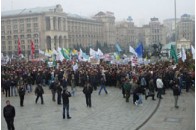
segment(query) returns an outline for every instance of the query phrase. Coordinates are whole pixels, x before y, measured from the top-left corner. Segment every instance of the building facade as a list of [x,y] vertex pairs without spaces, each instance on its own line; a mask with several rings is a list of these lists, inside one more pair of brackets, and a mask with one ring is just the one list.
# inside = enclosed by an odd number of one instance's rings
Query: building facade
[[195,44],[195,22],[191,17],[191,16],[187,14],[183,14],[185,15],[182,15],[180,20],[177,24],[177,41],[180,41],[181,39],[185,39],[191,42],[191,44]]
[[36,52],[35,56],[38,57],[38,50],[40,49],[45,51],[46,50],[58,49],[58,47],[64,48],[73,47],[77,44],[79,44],[84,47],[93,46],[97,42],[111,44],[115,44],[115,19],[114,15],[110,12],[100,12],[92,18],[86,18],[76,15],[64,13],[61,5],[56,5],[56,6],[37,8],[19,10],[2,12],[1,23],[1,41],[2,53],[10,56],[17,55],[18,47],[18,39],[20,40],[22,53],[26,58],[30,55],[31,47],[31,39],[34,43]]
[[[135,48],[139,41],[143,43],[144,47],[150,47],[150,45],[159,43],[163,44],[163,45],[167,43],[166,39],[168,34],[168,25],[171,32],[173,33],[173,23],[167,22],[166,20],[165,25],[160,23],[158,18],[151,18],[149,24],[138,27],[136,27],[130,16],[126,21],[115,22],[115,18],[113,12],[99,12],[90,18],[85,17],[75,14],[65,13],[60,5],[55,6],[38,8],[26,9],[11,11],[2,12],[1,23],[1,43],[2,53],[7,55],[12,56],[12,54],[17,55],[18,49],[18,39],[20,40],[22,53],[25,57],[29,57],[31,50],[31,39],[34,43],[35,47],[35,56],[38,57],[38,50],[40,49],[45,51],[46,50],[58,49],[58,47],[65,48],[88,47],[95,48],[97,42],[103,45],[107,44],[111,50],[114,50],[114,44],[118,42],[125,52],[128,52],[128,46],[130,45]],[[177,25],[178,39],[184,38],[194,43],[195,39],[194,34],[195,36],[194,19],[188,15],[183,15]]]

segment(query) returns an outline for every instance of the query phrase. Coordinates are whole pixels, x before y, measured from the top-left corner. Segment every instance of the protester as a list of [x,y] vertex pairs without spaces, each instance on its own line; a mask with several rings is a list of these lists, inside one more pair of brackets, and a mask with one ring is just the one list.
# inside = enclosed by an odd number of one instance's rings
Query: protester
[[69,97],[71,97],[71,93],[66,89],[68,88],[64,88],[62,95],[63,103],[63,119],[65,119],[65,110],[66,108],[67,115],[67,119],[71,119],[69,112]]
[[105,74],[102,74],[100,85],[100,89],[98,94],[100,95],[102,89],[104,89],[105,93],[108,94],[107,90],[106,89],[105,82],[106,84]]
[[7,100],[6,103],[6,105],[3,110],[3,114],[6,121],[8,130],[15,130],[14,124],[15,110],[14,106],[11,105],[9,100]]
[[87,82],[83,90],[84,95],[85,93],[86,103],[87,107],[91,107],[92,103],[91,105],[91,95],[93,91],[93,89],[89,82]]
[[39,98],[40,96],[41,100],[41,104],[44,104],[43,97],[44,91],[41,85],[42,84],[38,84],[36,88],[35,89],[35,95],[37,96],[35,101],[36,105]]
[[24,85],[20,85],[18,91],[20,99],[20,106],[23,107],[24,105],[24,98],[26,89],[25,91],[25,85],[23,84]]
[[125,91],[126,102],[129,102],[130,93],[131,89],[131,85],[129,79],[127,78],[126,77],[125,82],[123,86],[123,87]]

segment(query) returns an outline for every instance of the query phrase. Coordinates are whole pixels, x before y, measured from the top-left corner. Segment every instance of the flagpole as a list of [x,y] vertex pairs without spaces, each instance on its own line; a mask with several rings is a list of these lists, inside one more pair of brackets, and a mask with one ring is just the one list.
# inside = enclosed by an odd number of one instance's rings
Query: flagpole
[[177,54],[177,36],[176,23],[176,0],[174,0],[174,7],[175,19],[175,37],[176,49],[175,48]]

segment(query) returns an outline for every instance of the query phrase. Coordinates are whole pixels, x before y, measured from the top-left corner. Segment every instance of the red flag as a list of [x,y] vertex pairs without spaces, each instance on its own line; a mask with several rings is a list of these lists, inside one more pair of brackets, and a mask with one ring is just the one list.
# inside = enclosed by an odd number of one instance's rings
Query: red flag
[[22,54],[21,53],[20,40],[20,38],[18,38],[18,55]]
[[32,60],[33,58],[35,53],[35,49],[33,41],[31,39],[31,50]]

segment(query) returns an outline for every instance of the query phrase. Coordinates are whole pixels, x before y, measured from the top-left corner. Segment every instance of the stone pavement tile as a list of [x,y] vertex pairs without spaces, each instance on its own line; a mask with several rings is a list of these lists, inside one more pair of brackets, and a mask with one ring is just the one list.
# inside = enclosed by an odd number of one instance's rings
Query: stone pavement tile
[[161,100],[160,106],[157,111],[153,116],[140,130],[166,130],[164,129],[171,130],[194,130],[195,128],[195,107],[194,102],[195,104],[194,92],[186,93],[182,94],[179,98],[179,103],[178,101],[179,106],[179,109],[174,108],[174,98],[170,89],[165,96],[164,94],[164,98],[165,99]]
[[[25,95],[24,104],[23,108],[20,107],[19,102],[19,97],[14,97],[6,98],[2,95],[1,103],[2,107],[1,111],[5,105],[6,99],[10,99],[12,105],[14,105],[16,109],[15,127],[20,130],[47,130],[62,129],[85,130],[133,130],[145,120],[150,115],[157,105],[158,101],[147,100],[143,100],[143,106],[138,106],[133,105],[132,100],[132,95],[129,103],[126,103],[124,98],[122,96],[121,90],[117,88],[109,87],[107,88],[108,92],[107,96],[103,91],[100,96],[97,91],[93,91],[92,98],[92,108],[86,107],[85,97],[82,91],[82,88],[77,88],[76,96],[70,98],[70,116],[73,118],[69,120],[67,119],[62,120],[62,105],[57,105],[57,103],[52,101],[52,96],[50,91],[46,86],[45,88],[44,101],[45,105],[41,105],[39,100],[37,105],[35,102],[35,97],[34,93],[29,94]],[[6,124],[4,119],[2,116],[2,124],[1,128],[6,130]]]

